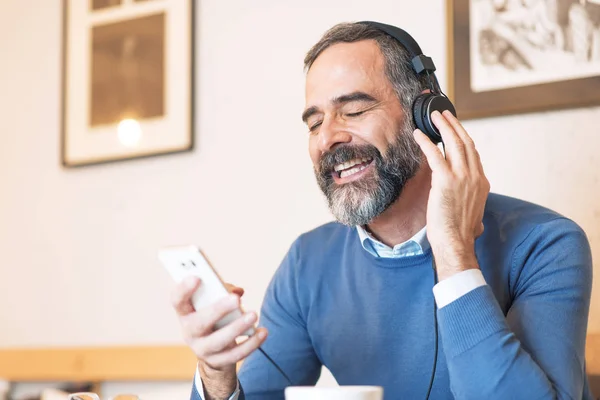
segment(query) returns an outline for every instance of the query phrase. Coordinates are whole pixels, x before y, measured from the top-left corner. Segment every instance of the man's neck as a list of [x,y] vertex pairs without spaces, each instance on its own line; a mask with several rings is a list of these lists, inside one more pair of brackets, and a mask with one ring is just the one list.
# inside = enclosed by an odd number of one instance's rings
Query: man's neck
[[422,229],[426,224],[427,203],[431,184],[431,171],[427,165],[423,165],[416,175],[407,182],[400,197],[382,214],[367,225],[368,231],[377,239],[383,243],[391,247],[404,242],[409,239]]

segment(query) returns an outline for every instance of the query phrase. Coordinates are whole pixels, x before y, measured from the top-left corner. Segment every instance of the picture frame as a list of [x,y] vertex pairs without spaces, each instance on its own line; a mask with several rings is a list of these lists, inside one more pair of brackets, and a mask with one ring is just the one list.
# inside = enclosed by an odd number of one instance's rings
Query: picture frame
[[62,112],[61,119],[61,160],[64,167],[76,167],[191,151],[194,147],[195,51],[195,0],[63,0]]
[[463,120],[600,105],[600,0],[447,0],[448,56],[448,95],[455,105],[459,118]]

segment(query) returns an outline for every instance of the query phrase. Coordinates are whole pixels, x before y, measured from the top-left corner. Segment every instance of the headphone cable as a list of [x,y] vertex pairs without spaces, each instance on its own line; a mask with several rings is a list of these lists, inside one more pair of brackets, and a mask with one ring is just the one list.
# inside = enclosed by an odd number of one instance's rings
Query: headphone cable
[[[426,397],[426,400],[428,400],[430,396],[431,392],[436,371],[438,354],[438,337],[437,310],[437,306],[434,298],[433,302],[434,314],[434,357],[432,371],[431,375],[428,389]],[[432,266],[434,278],[434,285],[436,285],[438,281],[437,276],[437,272],[436,268],[435,259],[432,259]]]
[[[437,366],[438,350],[438,334],[437,311],[437,305],[434,297],[433,301],[434,327],[434,358],[431,376],[429,385],[426,397],[426,400],[429,400],[432,388]],[[432,266],[434,282],[434,287],[438,282],[437,269],[435,259],[432,254]],[[442,140],[438,145],[438,147],[442,153],[443,157],[446,158],[445,144]]]
[[277,364],[262,348],[263,347],[259,347],[258,350],[273,364],[276,368],[285,378],[289,383],[292,387],[293,385],[293,384],[291,380],[285,373]]
[[[433,304],[434,312],[434,357],[432,371],[426,397],[426,400],[429,400],[437,367],[438,349],[437,305],[434,298]],[[257,349],[269,360],[288,382],[293,387],[293,382],[288,376],[270,356],[260,347]],[[435,259],[432,259],[432,267],[434,279],[434,286],[438,283],[436,266]]]

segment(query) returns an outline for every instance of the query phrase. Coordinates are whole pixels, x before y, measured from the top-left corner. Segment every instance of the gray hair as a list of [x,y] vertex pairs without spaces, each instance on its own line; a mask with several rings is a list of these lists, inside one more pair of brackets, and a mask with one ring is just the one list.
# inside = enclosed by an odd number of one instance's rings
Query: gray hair
[[304,60],[305,72],[309,69],[320,54],[329,47],[338,43],[350,43],[370,39],[375,40],[384,57],[385,63],[385,73],[391,83],[404,110],[412,116],[412,105],[415,99],[423,90],[427,88],[426,77],[418,77],[412,68],[410,55],[406,48],[395,39],[381,31],[362,23],[341,23],[330,28],[314,46],[307,53]]

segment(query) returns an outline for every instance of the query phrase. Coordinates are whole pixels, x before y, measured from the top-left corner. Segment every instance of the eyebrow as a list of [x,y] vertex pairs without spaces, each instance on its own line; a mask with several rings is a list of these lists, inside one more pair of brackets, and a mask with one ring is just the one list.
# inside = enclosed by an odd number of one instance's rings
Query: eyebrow
[[[374,97],[368,94],[363,92],[359,91],[339,96],[333,99],[332,103],[338,106],[344,104],[351,102],[355,102],[360,101],[373,103],[378,101]],[[316,106],[311,106],[305,110],[302,114],[302,120],[305,124],[308,119],[319,111]]]

